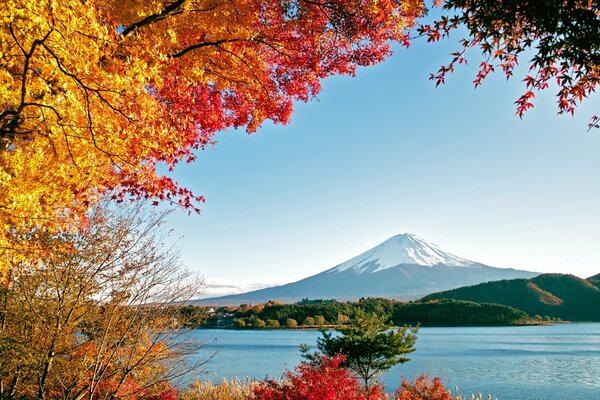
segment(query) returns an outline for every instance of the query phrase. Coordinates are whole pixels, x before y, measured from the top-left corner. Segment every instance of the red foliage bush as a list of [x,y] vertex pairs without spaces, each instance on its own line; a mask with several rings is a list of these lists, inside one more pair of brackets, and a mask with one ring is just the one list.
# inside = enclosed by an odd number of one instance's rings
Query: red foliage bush
[[175,389],[168,383],[156,386],[150,391],[139,386],[135,379],[131,378],[127,378],[120,386],[118,381],[114,379],[105,380],[100,382],[94,394],[93,398],[98,400],[111,398],[117,400],[177,400],[177,394]]
[[440,377],[436,377],[431,380],[428,375],[422,375],[419,377],[415,378],[412,383],[408,382],[404,377],[401,386],[395,393],[394,400],[455,400],[449,391],[443,385]]
[[177,400],[177,395],[175,390],[171,388],[172,389],[166,389],[157,394],[152,396],[146,397],[146,400]]
[[302,363],[292,371],[287,371],[282,381],[270,380],[262,383],[255,388],[256,398],[262,400],[380,400],[384,398],[381,386],[376,385],[366,393],[357,378],[351,371],[340,366],[345,358],[338,356],[333,358],[322,357],[319,363]]

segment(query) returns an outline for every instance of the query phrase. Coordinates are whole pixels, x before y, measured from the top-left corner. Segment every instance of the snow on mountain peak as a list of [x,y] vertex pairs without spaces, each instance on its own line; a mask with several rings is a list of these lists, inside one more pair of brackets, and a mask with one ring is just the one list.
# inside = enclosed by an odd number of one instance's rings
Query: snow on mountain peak
[[442,250],[438,246],[423,239],[413,234],[406,233],[394,236],[375,247],[333,268],[330,272],[341,272],[350,269],[354,269],[361,273],[365,271],[369,265],[375,264],[376,268],[373,269],[369,268],[370,272],[377,272],[402,264],[415,264],[430,267],[440,264],[453,267],[460,267],[473,266],[477,263],[458,257]]

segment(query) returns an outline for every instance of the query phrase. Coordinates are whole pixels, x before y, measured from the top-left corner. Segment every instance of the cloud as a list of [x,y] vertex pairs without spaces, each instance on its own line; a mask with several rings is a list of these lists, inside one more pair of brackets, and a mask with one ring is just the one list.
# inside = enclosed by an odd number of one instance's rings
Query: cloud
[[280,285],[278,283],[268,282],[257,282],[239,281],[219,278],[205,277],[203,286],[201,290],[202,292],[199,298],[206,298],[222,296],[226,295],[243,293],[268,287]]

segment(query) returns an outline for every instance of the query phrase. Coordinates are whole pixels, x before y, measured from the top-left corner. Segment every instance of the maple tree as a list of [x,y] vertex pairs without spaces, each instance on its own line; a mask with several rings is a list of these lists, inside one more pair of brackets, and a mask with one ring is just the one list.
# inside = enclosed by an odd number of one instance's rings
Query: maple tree
[[[406,378],[403,377],[401,387],[397,389],[394,396],[394,400],[453,400],[455,399],[451,394],[444,386],[440,378],[438,376],[431,379],[426,375],[421,375],[414,378],[413,382],[409,382]],[[459,396],[457,400],[461,398]]]
[[[429,78],[438,85],[444,83],[447,75],[454,71],[456,65],[466,63],[468,49],[476,49],[482,56],[474,83],[477,88],[490,73],[499,70],[508,78],[512,76],[521,57],[530,57],[528,73],[523,78],[525,90],[515,103],[517,107],[516,114],[522,118],[525,112],[534,106],[535,93],[549,88],[554,81],[557,87],[557,104],[559,114],[573,114],[577,106],[594,92],[600,80],[600,2],[596,0],[547,1],[543,0],[480,0],[435,0],[434,5],[443,7],[443,16],[433,23],[420,26],[418,31],[430,41],[437,41],[450,35],[453,31],[466,32],[466,36],[460,40],[461,48],[454,53],[450,63],[442,67]],[[589,124],[590,129],[600,127],[599,116],[593,116]]]
[[368,390],[363,390],[357,378],[350,370],[343,367],[344,357],[339,355],[334,357],[321,357],[317,363],[303,362],[292,371],[286,371],[283,380],[262,381],[254,390],[256,398],[263,400],[378,400],[384,398],[381,386],[376,385]]
[[391,53],[391,42],[407,40],[405,31],[423,11],[420,0],[262,0],[171,0],[78,0],[5,0],[0,5],[0,201],[0,245],[6,260],[24,251],[32,232],[65,230],[85,221],[87,208],[104,195],[119,201],[143,198],[176,203],[193,212],[204,199],[176,183],[161,167],[171,170],[180,162],[194,161],[194,151],[213,143],[214,133],[227,128],[243,128],[252,133],[266,120],[288,123],[294,100],[307,101],[321,90],[320,80],[331,75],[354,74],[357,67],[378,63]]

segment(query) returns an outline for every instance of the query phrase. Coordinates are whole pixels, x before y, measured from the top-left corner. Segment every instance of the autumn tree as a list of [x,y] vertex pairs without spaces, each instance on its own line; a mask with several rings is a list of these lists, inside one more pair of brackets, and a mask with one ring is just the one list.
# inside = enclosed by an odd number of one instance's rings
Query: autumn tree
[[391,54],[391,42],[405,40],[405,30],[421,12],[420,0],[332,0],[267,0],[263,1],[237,0],[223,2],[211,0],[78,0],[7,0],[0,3],[0,247],[4,271],[25,250],[30,250],[28,236],[34,230],[60,231],[73,220],[83,223],[88,207],[104,195],[118,200],[146,198],[176,203],[195,212],[203,198],[178,185],[161,167],[171,170],[180,162],[192,162],[195,151],[213,143],[215,133],[227,128],[243,128],[253,133],[265,120],[284,124],[289,121],[294,101],[307,101],[321,90],[320,80],[331,75],[353,75],[357,67],[379,63]]
[[414,378],[413,382],[409,382],[406,378],[403,377],[401,387],[397,389],[394,396],[394,400],[458,400],[462,398],[461,396],[453,397],[449,390],[445,388],[440,377],[429,378],[427,375],[423,375]]
[[315,325],[316,325],[320,326],[325,325],[326,322],[324,317],[321,315],[315,315],[314,317],[314,321]]
[[[557,102],[559,114],[573,114],[577,106],[594,92],[600,80],[600,2],[596,0],[549,1],[535,0],[508,0],[504,1],[486,0],[477,1],[463,0],[435,0],[434,4],[443,6],[442,17],[433,23],[421,26],[418,31],[430,41],[437,41],[450,35],[453,31],[466,32],[466,36],[460,40],[460,48],[454,53],[450,63],[430,76],[438,85],[445,82],[447,74],[453,72],[456,65],[467,63],[468,51],[473,50],[481,55],[478,72],[474,80],[475,87],[479,86],[491,72],[499,71],[510,79],[522,57],[528,58],[529,71],[523,78],[525,92],[516,100],[517,114],[520,118],[533,104],[535,93],[546,89],[553,85],[557,86]],[[599,128],[600,119],[595,115],[589,124],[589,128]]]
[[296,320],[291,318],[287,318],[285,322],[286,327],[289,329],[293,329],[297,327],[298,325],[297,321]]
[[317,341],[317,347],[318,351],[312,354],[308,353],[308,347],[304,345],[301,347],[304,357],[314,362],[318,362],[322,354],[329,357],[344,356],[343,366],[352,370],[362,379],[365,389],[369,390],[378,375],[382,372],[398,364],[408,362],[409,358],[405,355],[413,352],[418,327],[404,327],[393,329],[387,322],[387,318],[375,313],[367,313],[359,310],[349,321],[347,325],[336,328],[339,333],[327,331],[321,331],[322,335]]
[[53,250],[33,264],[21,265],[14,272],[9,285],[1,292],[0,317],[0,398],[29,398],[100,399],[128,398],[169,390],[171,380],[176,379],[193,367],[185,364],[183,356],[199,349],[184,337],[186,324],[181,311],[183,303],[196,293],[198,285],[181,269],[174,251],[161,247],[157,232],[159,219],[144,216],[139,205],[133,208],[113,210],[96,207],[89,217],[90,224],[86,230],[60,235],[43,235],[36,240],[47,241],[45,248]]
[[317,363],[303,362],[292,371],[287,371],[282,380],[269,380],[261,382],[254,388],[255,397],[262,400],[380,400],[384,398],[381,386],[375,386],[369,390],[363,390],[355,375],[349,370],[343,367],[343,355],[335,357],[320,357]]

